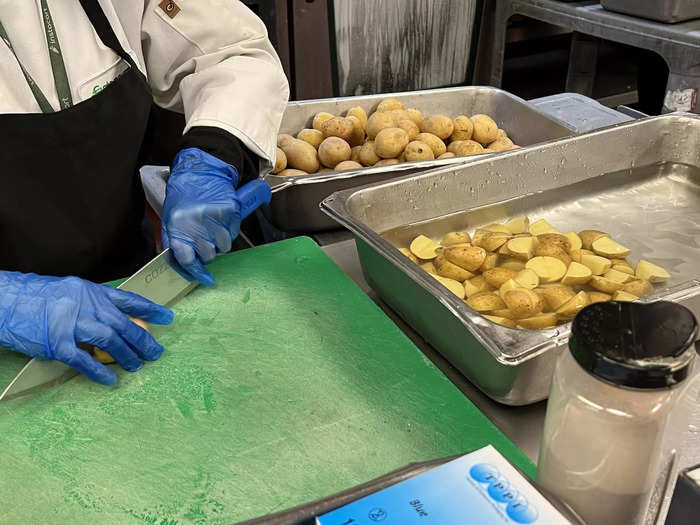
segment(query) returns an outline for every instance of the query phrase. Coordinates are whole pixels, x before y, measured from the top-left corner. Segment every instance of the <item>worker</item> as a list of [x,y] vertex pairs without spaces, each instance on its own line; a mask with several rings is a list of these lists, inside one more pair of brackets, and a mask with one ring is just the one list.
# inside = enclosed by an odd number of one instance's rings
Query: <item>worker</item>
[[[136,371],[144,360],[157,359],[164,350],[149,333],[128,319],[130,315],[158,325],[172,322],[173,312],[140,296],[97,283],[131,275],[156,253],[144,226],[145,200],[138,173],[152,106],[184,114],[185,126],[173,157],[162,215],[162,240],[189,276],[208,286],[215,280],[204,267],[219,253],[228,252],[240,229],[241,208],[236,189],[274,162],[276,135],[288,97],[287,81],[261,21],[238,0],[0,0],[0,325],[0,346],[35,357],[60,360],[103,385],[117,382],[114,371],[94,360],[79,344],[95,345],[109,352],[124,370]],[[269,187],[258,184],[260,189],[269,198]]]

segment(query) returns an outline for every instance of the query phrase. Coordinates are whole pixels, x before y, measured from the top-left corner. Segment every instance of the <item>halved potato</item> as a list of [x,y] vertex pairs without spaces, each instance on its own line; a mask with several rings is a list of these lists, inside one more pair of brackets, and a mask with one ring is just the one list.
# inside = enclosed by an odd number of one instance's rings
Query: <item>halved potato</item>
[[578,234],[582,242],[583,249],[591,250],[592,244],[597,239],[608,236],[607,233],[595,230],[583,230]]
[[592,242],[591,246],[593,251],[597,254],[609,258],[616,258],[625,257],[630,254],[630,249],[616,242],[608,237],[601,237]]
[[497,250],[510,239],[510,235],[499,232],[494,232],[482,229],[478,229],[474,234],[473,239],[473,245],[481,247],[488,251],[492,252]]
[[670,274],[663,268],[646,260],[641,260],[637,263],[635,274],[637,278],[649,281],[651,283],[659,283],[664,282],[670,278]]
[[612,265],[612,269],[616,270],[623,273],[633,276],[635,275],[635,271],[633,267],[626,262],[622,263],[615,263],[615,262],[611,260]]
[[522,269],[516,276],[513,280],[521,286],[532,290],[539,286],[539,277],[533,270],[529,269]]
[[501,297],[504,297],[505,293],[510,290],[513,290],[519,288],[523,288],[523,286],[518,283],[513,279],[510,279],[501,285],[498,292]]
[[511,234],[515,234],[524,233],[528,231],[529,225],[529,218],[526,216],[519,216],[507,221],[504,225],[510,232]]
[[580,249],[572,249],[569,254],[570,257],[572,261],[579,263],[581,263],[582,255],[582,250]]
[[602,292],[592,291],[588,293],[590,304],[601,302],[607,302],[612,300],[612,296]]
[[505,308],[504,309],[500,309],[492,311],[492,315],[509,319],[514,319],[514,317],[512,313],[509,309]]
[[516,319],[522,319],[532,317],[540,313],[543,307],[543,302],[539,295],[526,288],[517,288],[505,292],[503,300],[508,308]]
[[440,247],[438,243],[423,235],[419,235],[411,242],[410,251],[418,258],[426,260],[434,259],[437,255],[436,249]]
[[513,256],[526,261],[530,259],[534,256],[534,251],[537,244],[537,238],[533,236],[527,237],[518,237],[508,240],[506,246],[508,250]]
[[573,319],[579,311],[591,302],[586,291],[581,291],[572,298],[557,309],[556,314],[560,319],[567,320]]
[[477,270],[483,263],[486,258],[487,253],[483,248],[476,246],[465,247],[459,246],[445,248],[443,253],[449,261],[467,270],[472,271]]
[[551,243],[541,244],[541,243],[536,246],[534,253],[535,256],[538,257],[546,256],[551,257],[558,259],[567,267],[572,261],[566,250],[562,249],[558,244]]
[[624,284],[601,276],[597,276],[593,275],[590,281],[590,285],[595,289],[601,291],[605,293],[612,294],[619,290],[622,290]]
[[513,328],[515,328],[517,323],[513,320],[508,318],[491,315],[484,314],[483,317],[497,324]]
[[613,300],[616,301],[632,302],[640,298],[635,295],[629,293],[623,290],[618,290],[620,291],[615,292],[613,296]]
[[405,248],[399,248],[399,251],[413,262],[417,264],[419,263],[419,259],[407,248],[403,247]]
[[526,268],[533,270],[538,276],[541,283],[547,283],[559,281],[566,273],[568,267],[560,259],[548,256],[540,256],[530,259],[526,264]]
[[469,297],[466,302],[470,307],[479,312],[486,312],[505,308],[505,304],[503,300],[500,296],[492,292],[480,292]]
[[535,291],[543,296],[546,303],[551,310],[555,311],[574,297],[576,294],[570,287],[561,285],[551,285],[536,289]]
[[532,234],[536,236],[541,234],[550,233],[560,233],[544,219],[541,219],[529,225],[528,231]]
[[425,271],[431,274],[437,274],[437,272],[435,266],[432,261],[428,261],[428,262],[421,263],[419,266]]
[[635,278],[632,275],[612,269],[603,274],[604,277],[623,284]]
[[624,284],[623,289],[625,292],[629,293],[638,297],[644,297],[653,293],[654,289],[652,285],[647,281],[639,279],[634,279]]
[[581,259],[581,264],[585,265],[590,269],[593,275],[601,275],[607,272],[611,268],[611,264],[610,260],[600,256],[594,255],[582,254]]
[[507,281],[514,278],[518,273],[513,270],[506,268],[496,267],[491,269],[484,271],[482,275],[488,284],[496,288],[499,288]]
[[490,287],[484,278],[480,274],[468,280],[464,281],[465,294],[467,298],[477,293],[488,291],[490,290]]
[[582,247],[582,241],[578,234],[574,232],[569,232],[565,234],[565,235],[569,241],[571,247],[570,251],[576,250],[580,250]]
[[482,272],[496,267],[498,259],[498,254],[494,253],[488,252],[484,261],[478,270]]
[[474,274],[447,260],[443,254],[438,254],[436,258],[433,261],[437,275],[455,280],[461,283],[468,279],[474,277]]
[[582,264],[575,262],[571,262],[564,277],[562,279],[562,284],[571,286],[585,284],[591,279],[592,275],[591,269]]
[[521,260],[512,257],[503,260],[499,266],[510,269],[514,270],[519,271],[525,268],[525,261]]
[[571,250],[571,244],[566,236],[562,234],[558,233],[553,233],[549,232],[551,233],[546,233],[537,235],[538,245],[542,246],[545,245],[551,245],[559,247],[563,251],[567,253]]
[[441,244],[444,246],[450,246],[456,244],[467,243],[471,243],[471,238],[468,232],[449,232],[442,237]]
[[434,278],[454,294],[461,299],[464,299],[465,295],[465,291],[463,285],[459,282],[455,280],[437,275],[430,275]]
[[556,326],[558,318],[555,313],[544,313],[528,318],[517,320],[517,326],[527,329],[542,329]]

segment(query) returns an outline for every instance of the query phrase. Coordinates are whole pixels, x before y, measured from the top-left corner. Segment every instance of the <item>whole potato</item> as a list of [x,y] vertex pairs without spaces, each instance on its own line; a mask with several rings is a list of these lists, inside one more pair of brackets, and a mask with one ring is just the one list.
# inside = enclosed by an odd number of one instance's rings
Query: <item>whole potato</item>
[[313,129],[320,131],[322,131],[321,127],[323,123],[329,120],[335,116],[327,112],[319,112],[314,116],[312,124]]
[[308,175],[308,173],[302,170],[294,169],[286,169],[277,174],[280,176],[295,176]]
[[381,159],[373,165],[376,166],[383,166],[399,164],[401,160],[394,158],[390,158],[392,159]]
[[364,130],[366,127],[368,118],[366,113],[364,109],[358,106],[348,109],[346,113],[346,117],[354,116],[359,119]]
[[410,108],[406,110],[408,115],[409,119],[413,121],[419,128],[422,123],[423,118],[422,113],[420,110],[414,108]]
[[405,119],[398,122],[398,127],[404,130],[408,135],[410,141],[414,140],[420,132],[419,127],[411,120]]
[[323,134],[321,131],[314,129],[302,129],[297,135],[297,139],[303,140],[307,142],[317,149],[324,138]]
[[380,131],[377,135],[375,141],[376,154],[383,158],[395,158],[402,152],[409,142],[408,134],[402,128],[387,128]]
[[447,149],[449,152],[453,153],[457,156],[467,156],[472,155],[479,154],[484,152],[484,148],[479,143],[472,140],[461,140],[457,141],[451,142]]
[[424,143],[428,145],[432,150],[435,157],[438,157],[446,152],[446,146],[442,140],[437,136],[433,134],[429,133],[421,133],[414,139]]
[[503,139],[508,139],[507,133],[504,130],[499,128],[497,132],[497,136],[496,140]]
[[352,122],[353,126],[353,131],[350,138],[348,142],[349,142],[352,147],[359,146],[363,144],[365,139],[365,133],[364,128],[359,118],[353,116],[345,117]]
[[374,140],[379,132],[383,129],[395,127],[394,118],[389,112],[374,112],[368,119],[366,130],[368,136],[370,140]]
[[474,126],[471,120],[467,116],[461,115],[453,119],[454,130],[451,136],[451,140],[453,141],[470,140],[472,137]]
[[498,126],[492,118],[484,114],[477,114],[470,117],[474,127],[472,139],[484,145],[488,145],[496,140],[498,135]]
[[272,171],[273,174],[277,174],[286,168],[287,164],[287,159],[285,154],[283,150],[278,147],[276,150],[276,158],[274,167]]
[[452,135],[454,129],[454,125],[452,119],[444,115],[431,115],[424,118],[421,125],[421,132],[434,134],[439,138],[444,140]]
[[394,127],[398,127],[399,122],[403,120],[411,120],[407,111],[402,109],[395,109],[397,110],[392,110],[386,113],[392,116],[394,124],[393,128]]
[[334,169],[336,171],[345,171],[352,170],[361,169],[364,167],[360,163],[350,160],[346,160],[337,164]]
[[432,149],[426,144],[422,142],[418,141],[412,141],[406,146],[405,151],[405,155],[406,161],[410,162],[414,161],[433,160],[434,156]]
[[302,140],[296,139],[292,141],[288,142],[281,148],[287,157],[288,167],[304,171],[307,173],[313,173],[319,169],[319,162],[318,155],[314,147]]
[[365,144],[361,146],[360,153],[359,151],[360,162],[366,166],[372,166],[379,162],[380,158],[376,153],[375,142],[372,140],[368,140]]
[[437,157],[439,159],[453,158],[457,156],[453,153],[451,152],[447,152],[442,154]]
[[288,134],[279,134],[277,140],[277,147],[281,147],[285,144],[295,139],[294,138],[293,136]]
[[381,101],[377,107],[376,112],[385,112],[390,111],[396,109],[403,109],[403,105],[400,101],[395,98],[388,98]]
[[350,160],[360,163],[361,162],[360,157],[360,151],[362,147],[363,146],[356,146],[351,148],[351,155]]
[[490,144],[487,149],[491,152],[496,152],[505,151],[513,149],[513,144],[511,140],[507,138],[503,139],[498,139]]
[[330,168],[335,168],[337,164],[343,161],[349,160],[351,155],[351,149],[349,144],[344,140],[338,137],[333,136],[325,138],[319,147],[318,156],[323,165]]
[[322,123],[321,127],[324,137],[332,137],[330,136],[338,137],[348,142],[353,135],[354,127],[353,121],[344,117],[334,117]]

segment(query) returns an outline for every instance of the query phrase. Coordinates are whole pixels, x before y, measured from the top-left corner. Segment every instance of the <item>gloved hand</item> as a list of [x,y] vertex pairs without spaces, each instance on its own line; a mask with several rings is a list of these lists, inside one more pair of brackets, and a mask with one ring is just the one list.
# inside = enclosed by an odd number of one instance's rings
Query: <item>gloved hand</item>
[[135,371],[142,367],[141,358],[154,361],[162,354],[163,348],[148,332],[129,320],[127,315],[157,324],[170,324],[174,316],[170,310],[135,294],[73,277],[61,278],[11,272],[0,272],[0,345],[33,357],[58,360],[72,367],[97,382],[108,385],[114,384],[118,378],[112,370],[93,359],[89,353],[76,347],[81,343],[97,346],[110,353],[123,368],[129,371]]
[[234,167],[197,148],[188,148],[179,152],[175,158],[166,188],[166,194],[162,215],[162,241],[164,249],[170,248],[177,261],[190,276],[209,287],[215,283],[213,276],[204,268],[204,264],[212,262],[218,253],[230,252],[232,241],[239,235],[241,221],[261,204],[269,202],[271,197],[270,188],[261,180],[252,181],[237,191],[238,173]]

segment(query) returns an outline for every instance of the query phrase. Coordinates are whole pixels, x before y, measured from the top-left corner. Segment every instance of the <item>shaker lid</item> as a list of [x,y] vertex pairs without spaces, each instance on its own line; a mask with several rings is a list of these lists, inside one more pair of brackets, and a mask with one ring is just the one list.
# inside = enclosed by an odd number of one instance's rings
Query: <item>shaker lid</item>
[[578,313],[573,322],[569,346],[572,355],[581,367],[596,377],[622,387],[649,389],[669,387],[682,381],[687,377],[695,352],[694,344],[698,333],[698,324],[692,312],[682,305],[664,301],[645,304],[615,301],[589,305]]

